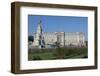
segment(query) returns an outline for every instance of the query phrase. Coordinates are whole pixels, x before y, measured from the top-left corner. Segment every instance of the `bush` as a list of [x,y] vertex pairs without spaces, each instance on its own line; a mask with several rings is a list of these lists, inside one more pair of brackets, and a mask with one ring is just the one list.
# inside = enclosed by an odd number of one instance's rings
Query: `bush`
[[83,58],[88,58],[88,56],[84,56]]
[[33,60],[41,60],[43,59],[38,56],[33,56]]

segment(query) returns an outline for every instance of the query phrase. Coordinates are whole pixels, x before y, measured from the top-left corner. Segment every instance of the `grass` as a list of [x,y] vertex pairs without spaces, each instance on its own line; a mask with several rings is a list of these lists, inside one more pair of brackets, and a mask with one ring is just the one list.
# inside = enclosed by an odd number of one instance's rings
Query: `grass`
[[28,55],[28,60],[48,60],[61,59],[74,59],[83,58],[87,58],[88,56],[88,51],[86,47],[78,48],[68,48],[63,47],[63,48],[49,49],[35,49],[29,50]]

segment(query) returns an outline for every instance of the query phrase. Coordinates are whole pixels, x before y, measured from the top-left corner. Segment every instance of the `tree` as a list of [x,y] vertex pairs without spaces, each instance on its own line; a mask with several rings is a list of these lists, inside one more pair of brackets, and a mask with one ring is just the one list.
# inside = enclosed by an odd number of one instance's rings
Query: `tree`
[[33,41],[33,36],[28,36],[28,41],[32,41],[33,43],[34,39]]

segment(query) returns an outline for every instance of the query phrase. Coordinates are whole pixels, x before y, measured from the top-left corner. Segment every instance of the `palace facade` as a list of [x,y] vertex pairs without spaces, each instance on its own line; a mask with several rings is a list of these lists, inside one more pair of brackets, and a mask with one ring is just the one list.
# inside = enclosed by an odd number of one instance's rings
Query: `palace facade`
[[86,46],[85,40],[85,36],[84,33],[80,32],[43,32],[43,30],[41,22],[41,20],[38,24],[37,30],[34,34],[33,36],[34,38],[33,37],[34,40],[32,44],[31,45],[32,47],[45,48],[50,48],[54,47],[58,44],[60,44],[58,45],[62,47],[73,46],[77,46],[81,47]]

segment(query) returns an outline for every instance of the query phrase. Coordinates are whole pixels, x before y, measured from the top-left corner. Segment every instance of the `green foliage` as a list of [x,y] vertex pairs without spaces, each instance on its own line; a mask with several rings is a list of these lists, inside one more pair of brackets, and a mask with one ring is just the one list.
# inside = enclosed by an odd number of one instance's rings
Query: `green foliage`
[[55,57],[56,55],[58,59],[63,59],[65,55],[65,51],[67,51],[63,48],[60,47],[56,48],[55,55]]
[[34,39],[33,41],[33,36],[28,36],[28,41],[32,41],[33,43]]
[[60,59],[72,59],[83,58],[87,58],[88,56],[88,49],[84,47],[82,48],[75,48],[61,47],[57,47],[59,48],[49,49],[37,49],[31,50],[31,53],[29,49],[28,55],[28,59],[31,60],[47,60]]
[[42,60],[42,58],[38,56],[33,56],[33,59],[31,60]]

